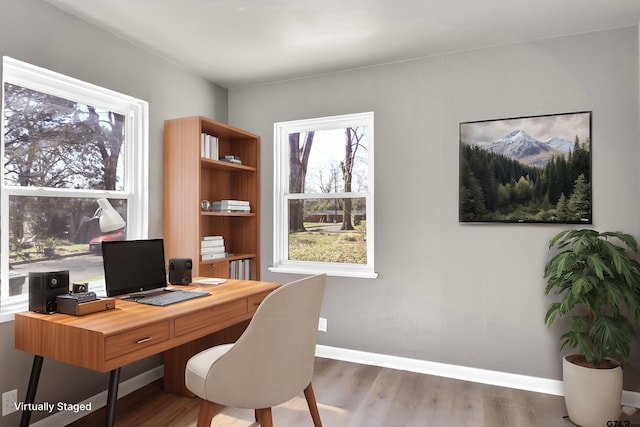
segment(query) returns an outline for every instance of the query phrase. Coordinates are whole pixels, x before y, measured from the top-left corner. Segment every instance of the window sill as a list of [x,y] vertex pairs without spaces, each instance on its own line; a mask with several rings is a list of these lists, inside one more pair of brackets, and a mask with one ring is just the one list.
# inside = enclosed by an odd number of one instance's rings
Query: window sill
[[11,322],[15,320],[15,313],[13,312],[0,312],[0,324],[2,323]]
[[329,276],[359,278],[378,279],[378,273],[373,271],[363,270],[342,269],[329,267],[325,268],[321,267],[305,267],[283,266],[273,266],[268,268],[269,272],[279,273],[302,274],[318,274],[325,273]]
[[4,323],[14,321],[14,313],[22,312],[28,310],[28,298],[26,294],[12,297],[2,301],[1,305],[0,314],[0,323]]

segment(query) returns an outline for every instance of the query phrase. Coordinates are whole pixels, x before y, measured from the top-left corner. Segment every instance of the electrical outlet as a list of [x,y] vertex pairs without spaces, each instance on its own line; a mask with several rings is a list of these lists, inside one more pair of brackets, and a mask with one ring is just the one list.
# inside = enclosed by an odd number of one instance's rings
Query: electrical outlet
[[2,416],[5,416],[14,412],[18,410],[16,406],[17,402],[17,389],[16,389],[2,393]]
[[318,330],[323,332],[327,332],[327,319],[325,318],[320,317],[319,319]]

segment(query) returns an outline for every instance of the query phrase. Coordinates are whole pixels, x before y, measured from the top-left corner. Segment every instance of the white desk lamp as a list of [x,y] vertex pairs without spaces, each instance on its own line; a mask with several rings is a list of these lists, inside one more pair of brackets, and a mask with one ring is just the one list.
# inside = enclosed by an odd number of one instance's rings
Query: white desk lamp
[[96,199],[100,207],[93,216],[95,217],[99,217],[99,226],[102,233],[106,233],[118,230],[125,227],[126,224],[124,220],[121,216],[113,207],[106,198]]

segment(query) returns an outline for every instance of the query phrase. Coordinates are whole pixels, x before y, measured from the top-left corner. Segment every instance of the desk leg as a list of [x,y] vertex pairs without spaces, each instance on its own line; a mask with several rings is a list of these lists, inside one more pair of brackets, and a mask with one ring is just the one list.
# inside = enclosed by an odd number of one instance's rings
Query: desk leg
[[34,355],[34,358],[26,395],[25,400],[25,408],[22,413],[20,427],[27,427],[29,424],[32,411],[31,408],[34,402],[40,375],[43,363],[43,357],[38,355]]
[[116,406],[118,390],[121,368],[117,368],[110,372],[109,386],[108,393],[106,410],[105,427],[111,427],[114,425],[116,410]]

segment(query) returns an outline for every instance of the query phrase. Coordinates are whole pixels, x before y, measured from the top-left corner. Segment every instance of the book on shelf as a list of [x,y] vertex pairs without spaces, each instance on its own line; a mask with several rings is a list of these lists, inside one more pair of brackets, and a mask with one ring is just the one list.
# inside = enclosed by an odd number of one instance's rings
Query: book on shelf
[[226,208],[217,207],[212,207],[211,212],[233,213],[250,213],[251,211],[249,207],[244,208],[238,207]]
[[200,253],[203,254],[212,254],[217,253],[224,252],[224,245],[220,245],[218,246],[204,246],[200,249]]
[[251,280],[251,270],[252,260],[249,258],[231,261],[229,264],[229,276],[231,279],[244,280]]
[[217,137],[203,133],[201,135],[201,157],[214,160],[219,160],[219,155],[218,150],[219,142]]
[[201,261],[206,261],[211,260],[224,258],[226,257],[226,253],[224,252],[220,252],[222,253],[217,253],[201,254]]
[[237,205],[238,206],[249,206],[250,202],[246,200],[225,199],[221,199],[223,200],[216,201],[213,203],[219,203],[224,205],[233,206]]
[[242,164],[242,162],[239,156],[231,155],[222,155],[224,156],[219,156],[219,160],[236,164]]
[[211,210],[215,212],[251,212],[250,207],[250,201],[234,200],[222,200],[220,201],[215,201],[212,203]]
[[205,240],[201,241],[201,247],[202,249],[216,247],[224,247],[224,240],[222,239],[217,239],[215,240]]
[[201,260],[204,261],[212,259],[221,258],[225,256],[224,236],[203,236],[201,242]]

